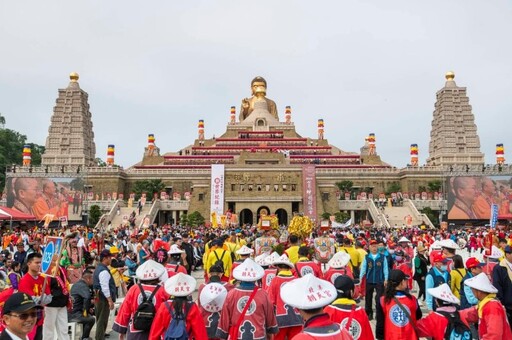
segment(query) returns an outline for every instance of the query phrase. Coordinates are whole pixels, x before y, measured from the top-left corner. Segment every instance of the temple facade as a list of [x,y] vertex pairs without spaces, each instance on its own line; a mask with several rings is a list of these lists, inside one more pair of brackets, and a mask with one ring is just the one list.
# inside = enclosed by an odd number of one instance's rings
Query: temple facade
[[[438,93],[433,117],[429,159],[424,167],[417,163],[417,144],[411,145],[411,164],[403,168],[397,168],[383,161],[377,151],[377,140],[374,133],[361,134],[362,147],[359,152],[349,152],[330,144],[324,137],[324,130],[329,128],[320,117],[317,121],[317,136],[301,136],[296,131],[291,107],[286,106],[280,117],[276,102],[266,97],[266,80],[257,76],[251,83],[252,97],[243,99],[238,113],[234,105],[226,114],[230,118],[225,130],[218,138],[205,138],[204,131],[208,121],[198,120],[197,138],[188,145],[177,151],[162,152],[157,145],[157,136],[150,133],[140,162],[125,169],[117,166],[97,167],[91,113],[87,102],[88,94],[79,87],[77,74],[72,73],[69,87],[60,90],[51,122],[41,169],[20,167],[16,173],[8,173],[7,177],[40,176],[45,177],[80,176],[85,184],[85,196],[94,201],[123,196],[125,202],[130,197],[137,181],[159,179],[166,186],[145,214],[151,223],[155,220],[158,224],[179,222],[180,215],[197,211],[210,221],[212,212],[219,214],[232,213],[237,215],[239,224],[256,223],[263,214],[277,214],[280,223],[287,224],[295,212],[305,213],[318,221],[323,213],[333,214],[340,211],[349,211],[354,218],[356,212],[362,218],[386,225],[386,215],[374,207],[371,198],[394,189],[412,199],[433,181],[444,182],[448,175],[475,173],[481,176],[484,160],[465,88],[457,87],[452,74],[448,74],[445,86]],[[362,196],[352,197],[341,191],[336,183],[351,180],[354,189]],[[447,208],[442,195],[438,195],[435,202],[427,206],[439,212]],[[415,206],[409,209],[417,221],[422,219]],[[510,166],[503,165],[499,174],[512,173]],[[106,214],[108,221],[117,218],[112,210]],[[128,214],[133,208],[121,203]],[[114,144],[108,147],[113,156]],[[493,169],[485,168],[489,175]]]

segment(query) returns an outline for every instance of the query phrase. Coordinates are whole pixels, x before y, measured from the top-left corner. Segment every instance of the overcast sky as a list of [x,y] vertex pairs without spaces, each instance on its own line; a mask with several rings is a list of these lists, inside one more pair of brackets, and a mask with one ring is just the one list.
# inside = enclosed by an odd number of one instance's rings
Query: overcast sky
[[197,121],[204,118],[206,138],[224,133],[231,105],[240,107],[241,99],[250,95],[250,80],[259,74],[268,81],[267,96],[276,101],[281,119],[286,105],[292,105],[292,118],[300,135],[317,138],[317,118],[325,120],[325,136],[330,143],[346,151],[358,152],[369,132],[376,133],[377,151],[384,161],[401,168],[409,162],[410,143],[419,144],[420,164],[426,161],[436,91],[443,87],[445,71],[454,70],[457,85],[467,87],[481,142],[488,163],[495,163],[495,143],[505,143],[507,162],[512,161],[512,141],[510,137],[512,122],[512,2],[503,0],[440,0],[420,1],[404,0],[286,1],[282,0],[256,1],[1,1],[0,6],[0,111],[7,121],[7,127],[27,135],[30,142],[44,145],[58,89],[68,86],[70,71],[80,73],[80,85],[89,95],[98,157],[105,159],[108,144],[116,144],[115,163],[128,167],[141,160],[148,133],[154,133],[162,153],[176,151],[192,143],[197,136]]

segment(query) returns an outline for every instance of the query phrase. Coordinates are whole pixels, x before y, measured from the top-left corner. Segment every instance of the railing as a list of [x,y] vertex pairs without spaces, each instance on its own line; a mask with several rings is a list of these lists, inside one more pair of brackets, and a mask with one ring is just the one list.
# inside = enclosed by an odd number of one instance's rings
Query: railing
[[200,175],[209,175],[211,171],[210,172],[210,168],[196,169],[189,169],[185,168],[181,169],[171,168],[173,169],[165,168],[140,169],[134,168],[129,168],[126,172],[132,175],[162,175],[160,174],[167,175],[185,174]]
[[425,208],[429,208],[433,210],[446,210],[447,205],[447,201],[445,200],[410,200],[411,204],[412,204],[417,208],[415,209],[421,210]]
[[404,204],[409,207],[409,208],[413,213],[415,219],[419,221],[424,221],[431,228],[435,228],[435,227],[426,214],[420,213],[417,208],[412,202],[412,201],[408,199],[404,199]]
[[144,215],[144,216],[140,222],[139,224],[139,228],[142,228],[144,223],[145,218],[149,218],[149,222],[150,224],[153,223],[154,219],[155,219],[156,215],[160,209],[160,204],[161,204],[160,200],[155,200],[151,206],[151,207],[148,213]]
[[[108,213],[103,214],[97,223],[95,227],[98,229],[107,225],[108,225],[108,222],[112,221],[113,217],[115,216],[117,211],[117,207],[120,206],[124,205],[124,201],[122,200],[116,200],[115,202]],[[102,209],[101,205],[96,203],[90,203],[93,202],[99,202],[104,204],[105,202],[103,201],[88,201],[89,206],[89,210],[92,205],[98,205],[102,211],[106,210],[107,209]],[[112,201],[107,201],[106,203],[110,204],[111,202]]]
[[170,200],[161,200],[160,203],[159,209],[162,210],[189,210],[190,202],[187,200],[176,200],[178,201]]
[[366,200],[339,200],[339,209],[342,210],[368,210],[368,204]]
[[376,206],[373,200],[367,200],[368,204],[369,211],[373,218],[375,223],[377,226],[382,225],[385,227],[390,228],[390,225],[388,220],[381,212]]

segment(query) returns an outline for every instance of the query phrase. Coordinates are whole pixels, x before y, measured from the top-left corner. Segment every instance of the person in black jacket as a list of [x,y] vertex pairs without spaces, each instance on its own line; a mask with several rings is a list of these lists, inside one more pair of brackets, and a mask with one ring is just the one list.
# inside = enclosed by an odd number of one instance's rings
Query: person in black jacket
[[187,264],[186,266],[188,275],[192,275],[191,274],[194,264],[194,252],[193,247],[189,242],[189,235],[185,234],[182,238],[182,242],[180,246],[183,251],[184,249],[186,256],[186,260]]
[[82,279],[75,283],[71,289],[71,295],[73,303],[72,310],[68,317],[70,321],[83,324],[82,339],[88,339],[91,331],[95,323],[95,317],[91,315],[93,307],[92,300],[93,272],[87,269],[82,275]]
[[36,305],[32,298],[27,293],[14,293],[8,298],[3,307],[3,321],[6,327],[0,336],[0,340],[27,339],[27,336],[32,330],[36,324],[37,318],[36,310],[42,307]]
[[64,268],[60,267],[59,266],[57,275],[55,277],[51,277],[50,282],[50,287],[52,298],[51,302],[45,306],[45,315],[43,327],[43,339],[54,339],[56,334],[58,339],[59,340],[65,340],[69,339],[68,334],[68,330],[67,323],[68,325],[67,305],[70,300],[69,297],[68,284]]
[[505,257],[499,264],[494,267],[492,275],[492,282],[494,286],[498,289],[497,297],[504,306],[505,307],[509,324],[512,328],[512,246],[506,246],[504,250],[505,252]]

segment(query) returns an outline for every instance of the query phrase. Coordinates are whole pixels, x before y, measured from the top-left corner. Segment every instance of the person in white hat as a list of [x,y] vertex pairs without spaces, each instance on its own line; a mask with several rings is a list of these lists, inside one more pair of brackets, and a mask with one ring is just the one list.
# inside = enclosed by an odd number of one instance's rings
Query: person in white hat
[[139,283],[132,286],[128,292],[119,310],[113,325],[112,329],[120,334],[121,339],[126,338],[128,340],[146,340],[149,336],[149,330],[153,316],[146,319],[139,317],[135,318],[136,313],[139,306],[145,299],[151,302],[155,308],[155,313],[162,303],[168,299],[168,295],[160,284],[167,279],[167,273],[164,266],[153,260],[147,260],[142,265],[137,268],[136,273]]
[[512,334],[511,327],[507,320],[505,309],[501,302],[496,297],[497,289],[493,286],[485,273],[481,273],[474,277],[466,280],[464,284],[470,287],[474,295],[479,301],[477,306],[468,308],[460,311],[461,318],[469,323],[474,323],[478,322],[478,332],[480,339],[490,339],[494,340],[503,339],[512,339]]
[[350,262],[351,258],[349,254],[345,252],[339,251],[333,255],[333,256],[328,262],[329,269],[324,273],[324,279],[334,284],[336,278],[343,275],[347,275],[353,279],[354,278],[353,273],[348,263]]
[[331,320],[337,323],[351,334],[354,339],[361,340],[373,340],[374,337],[370,322],[365,310],[362,306],[357,306],[357,302],[355,300],[356,291],[356,286],[353,279],[346,275],[341,275],[336,278],[334,283],[337,293],[337,299],[323,309],[329,315]]
[[448,262],[448,272],[449,272],[454,268],[453,263],[453,258],[456,254],[456,250],[460,249],[458,245],[452,239],[448,238],[449,239],[444,239],[440,241],[440,245],[442,248],[442,253],[445,258],[447,258]]
[[502,253],[498,247],[493,245],[491,248],[490,254],[487,253],[487,250],[484,254],[485,264],[482,269],[485,274],[490,278],[488,279],[492,279],[492,275],[494,268],[499,262],[501,257],[502,257]]
[[467,337],[462,337],[462,339],[471,339],[472,335],[468,324],[460,319],[460,316],[457,308],[461,301],[452,292],[448,284],[445,283],[437,287],[428,289],[429,294],[433,297],[437,306],[436,311],[417,321],[417,333],[419,337],[428,337],[435,340],[451,339],[452,325],[456,320],[464,323],[463,329],[459,329],[458,332]]
[[184,318],[187,333],[190,339],[201,340],[207,340],[208,338],[206,331],[206,327],[197,304],[191,301],[188,297],[195,291],[196,281],[193,277],[183,273],[179,273],[166,280],[164,287],[166,292],[171,298],[160,305],[151,326],[149,340],[159,340],[164,336],[173,318]]
[[324,307],[330,304],[337,296],[336,289],[332,283],[318,278],[311,273],[305,275],[301,278],[295,279],[283,285],[281,289],[281,297],[284,303],[298,309],[304,321],[304,327],[302,331],[292,339],[295,340],[321,339],[325,340],[344,340],[353,339],[346,329],[340,327],[339,323],[331,321],[329,314],[324,312]]
[[240,281],[240,284],[229,292],[225,301],[221,314],[220,324],[217,333],[217,338],[226,339],[231,336],[235,339],[265,339],[268,335],[278,333],[278,328],[273,306],[267,293],[256,285],[256,282],[262,278],[264,274],[264,269],[249,257],[233,271],[233,275],[236,280]]
[[178,244],[172,244],[168,253],[169,256],[168,261],[165,265],[167,272],[168,277],[171,277],[175,275],[180,272],[188,275],[186,267],[182,263],[185,251],[179,248]]
[[275,312],[279,330],[279,332],[275,335],[274,340],[278,340],[291,339],[302,330],[303,321],[299,313],[292,307],[284,303],[281,297],[280,292],[282,285],[296,278],[296,276],[291,272],[294,267],[293,263],[288,258],[286,254],[284,254],[277,259],[273,261],[273,266],[276,267],[278,272],[276,276],[271,282],[267,290],[271,302],[275,307]]
[[254,252],[254,250],[250,248],[245,245],[244,245],[237,250],[236,249],[235,254],[240,257],[232,263],[232,267],[231,274],[229,278],[230,283],[233,279],[233,275],[232,277],[233,270],[247,258],[251,256]]
[[273,252],[272,254],[264,253],[260,255],[255,258],[255,262],[259,264],[264,270],[264,274],[261,280],[261,286],[266,292],[270,284],[277,274],[277,268],[272,265],[274,260],[280,257],[277,252]]
[[198,294],[198,305],[206,327],[207,334],[209,339],[216,338],[216,334],[219,323],[221,312],[228,292],[222,284],[217,282],[211,282],[204,286]]

